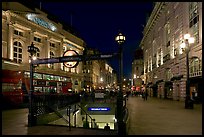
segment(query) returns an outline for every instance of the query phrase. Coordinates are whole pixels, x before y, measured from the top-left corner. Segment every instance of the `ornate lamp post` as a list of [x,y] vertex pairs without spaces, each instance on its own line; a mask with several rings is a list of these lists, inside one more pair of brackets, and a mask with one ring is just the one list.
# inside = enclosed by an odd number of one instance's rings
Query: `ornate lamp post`
[[123,120],[123,93],[122,89],[123,73],[123,52],[122,45],[125,41],[125,37],[120,31],[119,34],[115,37],[115,41],[118,43],[119,47],[119,89],[120,87],[119,92],[117,98],[117,115],[118,131],[118,135],[123,135],[127,134],[125,132],[125,124]]
[[185,34],[184,36],[185,42],[184,46],[186,54],[186,65],[187,73],[186,88],[186,94],[185,103],[185,107],[186,109],[191,108],[193,108],[193,103],[190,98],[190,89],[189,74],[189,58],[190,44],[193,43],[194,43],[194,38],[189,36],[191,35],[189,34]]
[[33,93],[34,89],[33,84],[33,70],[34,66],[32,60],[33,62],[33,56],[36,52],[36,49],[38,49],[34,46],[33,41],[31,45],[32,46],[28,46],[28,51],[30,54],[30,85],[29,100],[29,107],[28,122],[28,126],[31,127],[35,125],[36,123],[36,117],[34,115],[32,107],[33,107]]

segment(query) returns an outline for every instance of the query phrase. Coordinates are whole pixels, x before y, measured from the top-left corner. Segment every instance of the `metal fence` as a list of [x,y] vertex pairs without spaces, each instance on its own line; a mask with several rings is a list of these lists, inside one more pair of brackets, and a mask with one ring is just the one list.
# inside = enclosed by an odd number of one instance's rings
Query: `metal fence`
[[66,107],[71,104],[80,102],[80,95],[78,94],[47,94],[42,94],[38,95],[34,95],[33,98],[33,109],[32,107],[35,116],[48,113],[53,112],[53,110],[58,110]]

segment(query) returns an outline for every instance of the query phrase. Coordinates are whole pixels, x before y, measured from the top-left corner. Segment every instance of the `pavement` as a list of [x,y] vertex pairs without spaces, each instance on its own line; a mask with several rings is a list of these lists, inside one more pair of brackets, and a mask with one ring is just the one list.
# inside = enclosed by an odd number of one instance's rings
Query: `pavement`
[[[184,102],[180,101],[176,101],[161,99],[150,97],[145,101],[140,97],[132,97],[130,96],[127,101],[127,105],[129,113],[129,122],[128,135],[202,135],[202,104],[194,104],[194,109],[184,109]],[[28,127],[27,124],[28,108],[22,109],[2,110],[2,135],[117,135],[117,131],[112,130],[108,131],[104,131],[103,129],[93,129],[73,128],[69,129],[68,127],[62,126],[40,126]]]
[[130,124],[129,128],[128,135],[202,135],[202,104],[194,104],[194,109],[185,109],[184,107],[185,105],[183,101],[177,101],[148,97],[147,101],[144,101],[143,98],[139,97],[129,97],[127,104],[129,112],[129,116]]

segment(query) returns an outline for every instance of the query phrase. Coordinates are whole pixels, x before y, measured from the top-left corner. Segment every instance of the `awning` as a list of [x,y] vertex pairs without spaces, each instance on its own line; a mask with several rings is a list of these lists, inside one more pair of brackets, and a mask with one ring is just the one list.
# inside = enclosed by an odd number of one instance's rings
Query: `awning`
[[165,81],[165,86],[172,85],[173,85],[172,81]]
[[152,85],[151,84],[150,88],[157,88],[157,83],[156,83]]
[[163,82],[163,78],[162,80],[158,80],[156,83],[156,84],[160,84],[158,83]]
[[179,76],[175,76],[171,78],[171,81],[178,80],[179,80],[184,77],[182,76],[184,75],[177,75]]

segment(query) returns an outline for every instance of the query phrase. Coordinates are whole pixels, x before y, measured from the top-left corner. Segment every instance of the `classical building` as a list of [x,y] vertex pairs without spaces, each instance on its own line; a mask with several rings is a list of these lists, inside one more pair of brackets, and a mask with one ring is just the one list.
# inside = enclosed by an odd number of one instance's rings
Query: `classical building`
[[[70,50],[74,50],[80,55],[82,55],[85,48],[85,42],[79,37],[72,33],[71,28],[67,27],[63,24],[54,19],[53,16],[46,13],[32,5],[26,3],[12,2],[2,2],[2,70],[8,70],[19,71],[19,73],[23,73],[24,77],[29,77],[30,69],[29,60],[30,62],[28,47],[32,42],[37,49],[37,53],[33,56],[36,58],[45,58],[62,57],[65,51]],[[60,94],[63,84],[68,84],[66,91],[67,90],[78,92],[83,89],[82,85],[82,81],[84,81],[84,75],[82,72],[82,64],[83,63],[79,62],[78,66],[73,68],[68,68],[63,65],[63,63],[47,64],[42,64],[35,66],[34,71],[34,91],[38,90],[42,92],[49,92],[51,89]],[[46,82],[42,82],[42,80],[47,80]],[[66,81],[67,83],[63,83]],[[38,81],[41,80],[41,82]]]
[[[84,89],[85,90],[89,92],[98,87],[99,84],[100,74],[101,76],[100,71],[101,66],[100,65],[100,61],[98,60],[90,60],[88,61],[84,61],[83,64],[84,81],[83,83]],[[86,54],[89,55],[99,54],[100,53],[96,50],[89,48],[86,49]]]
[[137,48],[135,51],[134,55],[134,59],[132,63],[132,90],[135,91],[140,91],[143,85],[143,77],[142,77],[144,73],[144,67],[143,56],[143,52],[141,48]]
[[[185,100],[186,95],[187,71],[187,57],[186,51],[188,50],[185,46],[189,45],[189,68],[190,94],[192,98],[196,94],[198,101],[203,95],[202,84],[201,79],[202,81],[202,2],[156,2],[153,10],[148,20],[143,32],[143,37],[141,41],[140,46],[143,50],[144,58],[144,75],[146,87],[149,92],[155,91],[157,93],[157,97],[170,99],[177,100]],[[190,39],[187,43],[184,35],[188,33],[194,39],[194,43],[190,43]]]
[[[93,90],[102,89],[109,89],[116,88],[117,82],[116,82],[117,80],[116,73],[114,72],[112,67],[108,64],[106,60],[102,60],[101,59],[97,60],[92,60],[81,62],[83,63],[83,67],[84,79],[83,86],[85,91],[89,92]],[[96,49],[92,49],[87,47],[86,49],[86,53],[87,55],[91,55],[102,54]]]

